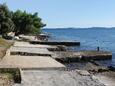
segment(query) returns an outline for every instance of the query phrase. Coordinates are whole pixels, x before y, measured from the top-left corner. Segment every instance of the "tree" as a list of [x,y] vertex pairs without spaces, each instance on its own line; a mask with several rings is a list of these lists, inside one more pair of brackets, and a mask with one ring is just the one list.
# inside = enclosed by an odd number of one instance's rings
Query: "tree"
[[0,34],[5,35],[9,32],[14,30],[15,25],[14,24],[12,20],[11,19],[11,15],[9,10],[7,6],[5,5],[7,4],[0,4]]
[[40,33],[40,29],[46,25],[41,22],[41,18],[39,18],[37,13],[32,14],[28,13],[25,11],[23,12],[19,10],[17,10],[17,11],[13,13],[13,18],[12,19],[14,23],[16,26],[14,32],[15,30],[16,34],[36,34]]
[[38,18],[38,13],[33,13],[35,14],[27,13],[25,10],[24,12],[20,10],[15,11],[17,12],[10,11],[6,5],[7,4],[0,4],[0,34],[5,35],[9,32],[13,31],[14,32],[18,35],[21,34],[36,34],[40,33],[41,28],[45,26],[45,25],[47,25],[42,23],[42,20],[39,16]]

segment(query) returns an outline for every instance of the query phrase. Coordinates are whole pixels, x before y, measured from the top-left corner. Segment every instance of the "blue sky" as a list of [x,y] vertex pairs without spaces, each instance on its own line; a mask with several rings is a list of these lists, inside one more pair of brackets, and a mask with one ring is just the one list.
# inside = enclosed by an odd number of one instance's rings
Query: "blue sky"
[[115,25],[115,0],[0,0],[0,3],[6,3],[10,9],[14,11],[18,9],[25,10],[32,13],[34,12],[38,12],[39,14],[39,15],[47,25],[47,27],[52,27],[50,28],[57,27],[114,27]]

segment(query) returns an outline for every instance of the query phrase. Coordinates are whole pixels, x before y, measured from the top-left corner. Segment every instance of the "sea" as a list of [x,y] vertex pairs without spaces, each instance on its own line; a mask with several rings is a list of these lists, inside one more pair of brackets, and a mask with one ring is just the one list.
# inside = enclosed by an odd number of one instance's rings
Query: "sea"
[[89,50],[97,50],[97,46],[98,48],[99,46],[100,50],[108,51],[112,52],[112,60],[103,61],[101,61],[105,64],[109,66],[110,66],[110,65],[115,67],[115,29],[113,28],[114,29],[110,28],[112,29],[102,28],[83,28],[85,29],[81,28],[83,29],[79,28],[53,28],[54,29],[50,28],[52,29],[48,28],[49,29],[46,28],[41,30],[43,31],[41,32],[49,34],[50,37],[49,40],[54,41],[78,41],[82,44],[79,46],[74,46],[69,48],[71,52],[72,51],[76,51]]

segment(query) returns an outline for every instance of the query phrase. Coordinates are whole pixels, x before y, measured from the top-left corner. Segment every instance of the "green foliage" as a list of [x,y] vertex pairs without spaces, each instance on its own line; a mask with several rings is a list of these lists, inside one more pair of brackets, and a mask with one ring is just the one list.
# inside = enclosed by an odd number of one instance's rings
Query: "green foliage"
[[17,10],[17,11],[13,13],[13,15],[12,19],[14,22],[16,26],[15,30],[16,34],[28,34],[32,33],[33,34],[38,34],[36,33],[40,32],[40,28],[46,25],[41,22],[41,18],[38,17],[37,13],[31,14],[30,14],[25,11],[23,12],[19,10]]
[[14,24],[12,20],[11,19],[10,11],[9,10],[7,6],[6,5],[6,4],[1,5],[0,3],[0,34],[5,35],[9,32],[14,30]]
[[24,12],[20,10],[18,10],[15,12],[10,11],[6,5],[7,4],[0,4],[0,34],[5,35],[9,32],[13,31],[14,32],[18,35],[21,34],[36,34],[40,33],[40,29],[46,25],[42,23],[42,20],[39,16],[38,18],[38,13],[33,13],[35,14],[27,13],[25,10]]

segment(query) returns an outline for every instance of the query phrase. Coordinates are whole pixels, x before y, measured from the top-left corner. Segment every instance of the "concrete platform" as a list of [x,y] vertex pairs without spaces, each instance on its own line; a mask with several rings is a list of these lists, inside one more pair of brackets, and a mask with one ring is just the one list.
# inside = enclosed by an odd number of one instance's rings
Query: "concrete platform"
[[20,35],[18,36],[22,39],[33,40],[35,39],[35,36],[31,36],[25,35]]
[[68,52],[63,51],[65,52],[54,52],[54,54],[52,56],[53,58],[63,63],[64,63],[68,62],[66,63],[71,62],[84,61],[98,60],[107,60],[112,59],[112,53],[111,52],[103,51],[86,51],[76,52],[72,52],[66,51]]
[[41,70],[39,69],[43,70],[41,69],[47,70],[49,70],[54,69],[52,70],[56,69],[58,70],[61,69],[65,69],[65,66],[62,64],[58,62],[50,57],[36,56],[7,56],[3,58],[0,62],[0,68],[14,68],[29,69],[37,69]]
[[101,84],[98,80],[94,79],[93,80],[91,75],[82,75],[80,74],[76,71],[57,71],[59,70],[54,71],[50,71],[34,70],[22,70],[22,83],[17,85],[13,85],[16,86],[106,86],[102,84]]
[[74,41],[58,41],[60,42],[56,41],[30,41],[31,44],[39,44],[52,45],[59,45],[72,46],[80,46],[80,42]]
[[31,44],[28,42],[15,42],[13,46],[16,47],[26,47],[39,48],[58,48],[55,46],[46,45],[36,44]]
[[11,47],[10,50],[10,54],[13,55],[17,55],[30,56],[51,56],[52,54],[52,52],[48,51],[49,50],[45,48],[41,48],[27,47]]

